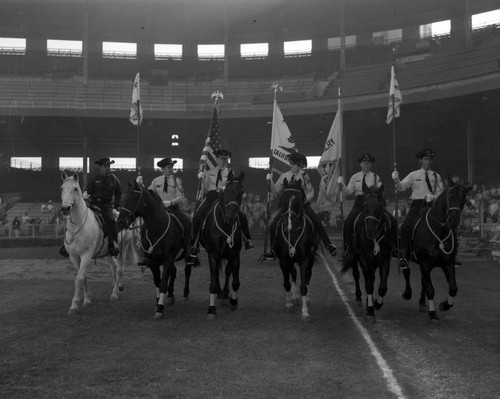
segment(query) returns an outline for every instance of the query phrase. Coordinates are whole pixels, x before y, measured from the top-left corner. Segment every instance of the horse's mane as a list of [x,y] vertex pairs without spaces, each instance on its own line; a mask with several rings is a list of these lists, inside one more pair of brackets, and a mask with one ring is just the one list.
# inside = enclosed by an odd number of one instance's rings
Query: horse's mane
[[295,190],[299,190],[304,200],[306,197],[305,192],[302,186],[302,184],[300,180],[294,180],[284,185],[284,189],[282,193],[281,194],[279,201],[279,207],[280,209],[288,206],[288,197],[286,194],[286,190],[289,189]]
[[145,190],[148,192],[149,192],[155,201],[156,202],[160,205],[163,206],[163,201],[161,197],[155,191],[148,189]]

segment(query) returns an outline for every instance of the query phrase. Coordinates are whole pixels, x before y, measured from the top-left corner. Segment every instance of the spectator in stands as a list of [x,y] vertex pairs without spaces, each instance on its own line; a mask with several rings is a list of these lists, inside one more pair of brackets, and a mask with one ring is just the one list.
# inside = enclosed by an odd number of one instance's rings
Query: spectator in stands
[[21,220],[22,224],[26,224],[29,223],[30,218],[31,220],[30,211],[31,211],[29,207],[25,212],[21,218]]
[[14,235],[16,238],[20,236],[21,221],[18,216],[16,216],[13,221],[12,224],[12,228]]

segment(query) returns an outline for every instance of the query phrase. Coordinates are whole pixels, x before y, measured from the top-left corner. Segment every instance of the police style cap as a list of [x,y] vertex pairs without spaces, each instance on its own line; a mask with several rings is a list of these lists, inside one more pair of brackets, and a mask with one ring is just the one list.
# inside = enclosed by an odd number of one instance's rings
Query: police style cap
[[288,155],[288,160],[293,164],[297,165],[301,168],[303,168],[307,167],[307,157],[302,154],[298,152],[295,152]]
[[358,158],[358,162],[360,163],[364,161],[368,161],[372,163],[376,162],[375,161],[375,158],[369,153],[364,153]]
[[229,151],[224,149],[219,149],[214,152],[215,156],[219,157],[220,158],[230,158],[232,155],[233,154]]
[[101,166],[108,166],[115,163],[115,161],[110,159],[109,157],[104,157],[106,158],[102,158],[95,161],[94,164]]
[[173,160],[169,157],[167,157],[157,162],[157,166],[161,168],[163,168],[169,165],[173,165],[178,162],[175,160]]
[[422,159],[425,157],[427,157],[434,158],[435,154],[435,151],[431,149],[425,149],[418,152],[417,151],[416,158],[418,159]]

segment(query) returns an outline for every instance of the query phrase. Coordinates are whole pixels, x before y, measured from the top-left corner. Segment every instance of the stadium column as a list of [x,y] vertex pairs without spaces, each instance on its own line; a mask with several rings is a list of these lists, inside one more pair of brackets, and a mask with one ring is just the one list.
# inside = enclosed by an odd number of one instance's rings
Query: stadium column
[[470,0],[465,0],[465,2],[458,2],[458,4],[454,5],[454,13],[451,19],[451,37],[454,38],[454,42],[458,44],[458,48],[469,47],[471,43],[471,27],[470,4]]

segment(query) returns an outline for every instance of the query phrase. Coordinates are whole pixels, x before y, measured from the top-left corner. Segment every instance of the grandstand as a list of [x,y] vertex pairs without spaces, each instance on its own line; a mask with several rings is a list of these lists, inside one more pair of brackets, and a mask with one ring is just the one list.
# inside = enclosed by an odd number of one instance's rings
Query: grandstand
[[[249,158],[268,156],[273,96],[270,86],[278,81],[284,89],[276,97],[300,151],[309,156],[319,156],[337,108],[338,87],[342,90],[344,109],[345,157],[346,176],[358,170],[356,159],[361,152],[371,151],[377,159],[375,168],[384,181],[388,181],[393,164],[391,127],[385,124],[391,64],[396,68],[404,100],[401,118],[397,120],[397,163],[403,174],[415,167],[415,150],[428,146],[437,149],[436,168],[444,175],[457,175],[475,184],[499,184],[500,150],[500,18],[482,26],[472,26],[475,15],[499,9],[497,0],[449,0],[416,2],[355,0],[268,1],[177,0],[165,2],[121,0],[119,13],[114,2],[10,0],[0,4],[0,172],[3,195],[19,191],[24,201],[58,201],[59,157],[139,157],[146,180],[155,176],[153,158],[168,156],[183,159],[183,178],[188,196],[193,197],[196,190],[196,170],[211,118],[212,92],[222,90],[225,99],[219,103],[221,132],[225,145],[233,151],[232,165],[247,172],[246,191],[265,196],[264,170],[249,169]],[[141,72],[141,101],[144,112],[138,155],[136,129],[128,121],[133,77]],[[69,40],[81,43],[80,51],[48,50],[48,40]],[[28,170],[8,167],[11,158],[28,157],[39,159],[38,167]],[[198,45],[217,44],[224,46],[224,56],[198,57]],[[103,42],[134,43],[136,51],[103,53]],[[242,57],[240,45],[247,43],[267,43],[267,51]],[[182,44],[182,54],[155,54],[155,44]],[[310,41],[310,47],[287,53],[285,44],[301,40]],[[448,22],[449,30],[435,35],[431,28],[436,22]],[[118,171],[123,186],[136,175],[133,171]],[[3,39],[24,39],[24,46],[1,44]],[[172,147],[172,135],[178,136],[178,146]],[[317,188],[318,176],[311,174]]]

